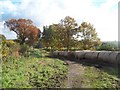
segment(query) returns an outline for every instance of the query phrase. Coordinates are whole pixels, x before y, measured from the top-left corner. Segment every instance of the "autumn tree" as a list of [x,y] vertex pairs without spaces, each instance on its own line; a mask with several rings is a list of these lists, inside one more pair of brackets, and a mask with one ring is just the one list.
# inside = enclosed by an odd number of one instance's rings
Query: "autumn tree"
[[79,28],[80,29],[80,33],[81,41],[79,41],[83,44],[82,45],[81,47],[85,50],[90,49],[94,50],[95,48],[101,44],[100,40],[97,35],[97,33],[94,27],[92,27],[94,26],[89,23],[85,22],[83,22]]
[[87,49],[94,49],[101,44],[100,40],[97,36],[97,34],[94,27],[89,23],[89,24],[85,22],[83,22],[79,27],[76,22],[73,17],[72,18],[68,16],[65,17],[65,18],[60,21],[61,22],[57,24],[53,24],[49,26],[44,27],[43,30],[43,38],[42,36],[43,44],[46,48],[47,47],[53,48],[58,50],[67,49],[67,51],[71,50],[73,47],[73,49],[77,49],[77,48],[86,50]]
[[75,19],[68,16],[65,17],[65,18],[61,20],[60,24],[63,28],[63,32],[62,30],[63,35],[60,36],[63,37],[65,47],[67,48],[67,51],[70,49],[73,44],[74,38],[73,40],[74,30],[77,26],[77,24],[75,20],[73,20]]
[[31,46],[35,45],[40,37],[40,35],[41,31],[35,26],[34,26],[32,21],[29,19],[17,19],[19,20],[15,19],[12,19],[4,22],[6,23],[4,25],[8,27],[10,30],[10,31],[14,31],[17,35],[17,38],[19,42],[21,45],[25,43]]
[[75,19],[68,16],[65,17],[65,18],[60,21],[61,22],[57,24],[53,24],[49,26],[43,28],[43,41],[45,46],[48,47],[55,48],[59,50],[63,49],[61,48],[66,48],[68,51],[73,45],[74,47],[74,42],[73,44],[74,40],[73,37],[74,33],[74,29],[77,25],[76,21],[74,20]]

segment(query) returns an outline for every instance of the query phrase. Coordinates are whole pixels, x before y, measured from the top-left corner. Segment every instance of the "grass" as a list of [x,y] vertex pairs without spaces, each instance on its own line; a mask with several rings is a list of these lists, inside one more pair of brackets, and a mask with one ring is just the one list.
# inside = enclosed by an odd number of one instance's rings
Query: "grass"
[[[63,83],[65,79],[67,79],[66,75],[67,77],[68,66],[66,66],[65,62],[59,59],[53,58],[49,58],[46,56],[50,53],[43,50],[33,49],[35,50],[30,51],[30,53],[29,57],[25,57],[15,58],[10,56],[7,60],[2,63],[0,69],[2,66],[2,77],[0,80],[1,83],[2,81],[2,88],[34,88],[38,87],[43,88],[49,88],[62,87],[64,83]],[[84,74],[74,78],[80,80],[83,87],[84,88],[120,88],[120,80],[117,76],[117,72],[119,71],[114,68],[110,67],[106,67],[106,66],[101,69],[96,68],[92,66],[83,66],[85,69]]]
[[29,88],[42,87],[40,88],[47,87],[59,87],[62,85],[62,81],[65,77],[66,78],[67,71],[67,67],[68,66],[64,65],[64,61],[62,61],[58,59],[54,59],[48,58],[46,57],[47,53],[47,52],[39,50],[33,50],[30,56],[30,57],[13,58],[11,57],[6,61],[2,63],[2,87],[5,88]]
[[[111,74],[108,73],[103,71],[103,70],[98,69],[94,67],[86,67],[85,69],[85,73],[83,77],[84,77],[84,82],[82,83],[86,86],[87,84],[87,87],[96,88],[116,88],[116,89],[120,88],[120,79],[116,76],[118,75],[110,75],[114,73],[116,74],[117,70],[113,71],[115,72],[111,71]],[[106,71],[110,69],[106,68],[105,68]]]

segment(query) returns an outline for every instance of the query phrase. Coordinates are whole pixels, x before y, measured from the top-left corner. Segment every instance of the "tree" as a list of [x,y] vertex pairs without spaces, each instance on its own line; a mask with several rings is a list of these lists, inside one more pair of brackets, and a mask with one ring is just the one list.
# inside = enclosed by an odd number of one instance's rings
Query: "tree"
[[63,39],[66,49],[67,47],[67,52],[73,44],[72,43],[74,42],[71,42],[75,40],[73,39],[74,31],[74,30],[77,26],[77,24],[75,20],[73,20],[75,19],[68,16],[65,17],[65,18],[61,20],[61,23],[60,23],[63,28],[63,31],[62,31],[64,35],[62,35],[60,36],[64,38]]
[[74,39],[73,37],[74,33],[74,29],[77,25],[76,21],[74,20],[75,19],[68,16],[65,17],[65,18],[61,20],[61,22],[57,24],[53,24],[49,26],[43,27],[43,37],[42,37],[44,45],[47,47],[49,47],[54,48],[60,50],[63,48],[67,48],[68,51],[70,48],[70,47],[74,46]]
[[83,22],[78,28],[78,26],[75,20],[73,20],[75,19],[68,16],[65,17],[65,18],[60,21],[61,22],[57,24],[53,24],[49,26],[47,26],[43,28],[43,32],[42,41],[44,46],[48,48],[49,46],[51,49],[55,48],[53,49],[61,50],[66,48],[67,50],[68,51],[73,48],[75,49],[79,48],[80,49],[94,49],[99,45],[101,44],[100,40],[97,36],[97,34],[95,30],[91,24],[90,23],[88,24],[85,22]]
[[52,25],[52,29],[53,29],[55,34],[54,35],[54,48],[60,50],[65,47],[65,41],[64,43],[65,39],[66,35],[65,37],[64,27],[59,23],[58,24],[54,24]]
[[119,50],[117,42],[102,42],[102,43],[98,48],[98,50],[102,50],[113,51]]
[[4,25],[8,27],[10,30],[10,31],[14,31],[17,35],[17,38],[19,42],[21,45],[25,43],[31,46],[35,45],[40,37],[40,35],[41,31],[35,26],[34,26],[32,21],[29,19],[21,19],[15,20],[17,19],[13,19],[6,21]]
[[100,40],[97,36],[97,34],[95,30],[95,28],[93,28],[93,27],[89,22],[89,24],[85,22],[83,22],[79,28],[80,29],[80,33],[82,45],[82,47],[84,50],[89,49],[94,49],[101,44]]
[[43,29],[43,33],[42,40],[43,46],[47,48],[48,49],[50,47],[52,47],[53,41],[54,32],[51,25],[49,26],[44,26]]

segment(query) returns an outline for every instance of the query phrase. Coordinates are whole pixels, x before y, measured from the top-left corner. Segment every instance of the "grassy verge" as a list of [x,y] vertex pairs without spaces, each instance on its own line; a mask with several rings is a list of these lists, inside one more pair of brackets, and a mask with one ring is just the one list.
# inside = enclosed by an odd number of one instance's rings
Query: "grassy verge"
[[67,67],[65,64],[64,66],[64,62],[58,59],[54,59],[48,58],[44,55],[48,55],[47,54],[45,51],[33,50],[30,56],[30,57],[13,58],[11,57],[5,62],[2,63],[2,87],[5,88],[27,88],[42,87],[40,88],[47,87],[59,87],[62,85],[62,81],[65,77],[66,79]]
[[[83,77],[84,78],[83,85],[88,88],[88,87],[95,88],[116,88],[116,89],[120,88],[120,80],[117,76],[117,71],[115,68],[114,71],[112,67],[111,72],[109,71],[111,74],[109,74],[106,72],[108,70],[111,70],[109,68],[105,67],[104,67],[104,70],[97,69],[98,68],[92,67],[86,67],[85,69],[85,73]],[[106,71],[103,71],[105,70],[106,70]],[[113,74],[115,75],[112,75]]]

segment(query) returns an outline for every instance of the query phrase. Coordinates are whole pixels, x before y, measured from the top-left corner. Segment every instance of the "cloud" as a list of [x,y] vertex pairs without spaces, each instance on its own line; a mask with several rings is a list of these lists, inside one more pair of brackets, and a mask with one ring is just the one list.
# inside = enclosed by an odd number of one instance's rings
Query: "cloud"
[[1,10],[3,14],[3,20],[6,20],[11,18],[29,18],[33,20],[37,26],[41,27],[41,30],[43,25],[48,25],[53,23],[57,23],[66,16],[70,16],[74,18],[80,24],[84,21],[89,22],[94,25],[99,36],[103,41],[112,40],[117,40],[118,38],[118,17],[117,10],[118,12],[116,5],[117,7],[118,0],[101,0],[101,3],[100,1],[92,0],[21,0],[20,4],[16,4],[14,3],[19,1],[15,0],[13,1],[8,0],[0,2],[0,7],[2,4],[2,8],[0,8],[0,12]]
[[15,12],[17,9],[15,5],[9,0],[4,0],[6,1],[0,1],[0,9],[1,11],[0,12],[6,12],[4,13],[8,12],[7,13]]
[[0,22],[0,34],[2,34],[8,37],[5,38],[10,39],[15,39],[17,37],[15,32],[8,30],[8,28],[4,28],[3,22]]

